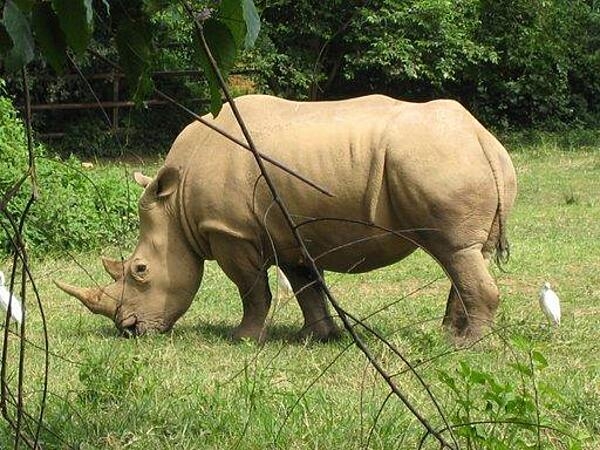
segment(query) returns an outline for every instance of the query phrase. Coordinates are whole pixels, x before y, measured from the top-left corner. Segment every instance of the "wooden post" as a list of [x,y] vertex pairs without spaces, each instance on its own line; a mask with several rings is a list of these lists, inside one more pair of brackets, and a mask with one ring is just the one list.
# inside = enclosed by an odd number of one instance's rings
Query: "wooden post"
[[118,102],[119,96],[119,75],[115,72],[113,72],[113,99],[114,105],[112,111],[112,128],[113,134],[116,134],[118,130],[119,112]]

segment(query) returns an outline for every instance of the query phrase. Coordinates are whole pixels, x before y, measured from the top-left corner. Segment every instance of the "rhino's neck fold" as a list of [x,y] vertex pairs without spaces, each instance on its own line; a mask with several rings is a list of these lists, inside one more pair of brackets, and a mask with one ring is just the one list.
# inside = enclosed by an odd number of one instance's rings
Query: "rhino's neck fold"
[[187,167],[182,174],[180,185],[178,203],[180,221],[183,232],[187,241],[199,259],[205,260],[207,255],[206,255],[196,237],[194,224],[190,220],[190,215],[188,211],[188,206],[186,203],[186,192],[188,169]]

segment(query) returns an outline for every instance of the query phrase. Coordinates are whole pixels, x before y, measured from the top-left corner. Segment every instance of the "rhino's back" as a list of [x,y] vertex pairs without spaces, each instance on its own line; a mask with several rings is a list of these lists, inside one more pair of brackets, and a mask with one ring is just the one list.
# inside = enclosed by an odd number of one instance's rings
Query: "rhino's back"
[[[365,185],[376,188],[378,184],[369,181],[381,180],[385,151],[381,144],[387,125],[403,103],[384,96],[369,96],[345,101],[323,102],[293,102],[269,96],[254,95],[237,98],[236,103],[256,145],[260,151],[310,179],[335,194],[336,201],[322,205],[322,194],[310,188],[302,182],[268,163],[266,167],[278,187],[291,204],[303,199],[302,205],[297,205],[303,214],[311,215],[325,207],[332,213],[337,212],[356,216],[364,205],[355,199],[365,196]],[[233,210],[242,211],[243,207],[257,209],[257,195],[264,189],[254,189],[259,172],[252,154],[197,122],[187,127],[176,140],[166,160],[166,164],[186,168],[189,186],[206,202],[202,208],[210,208],[212,213],[218,207],[224,215]],[[242,141],[246,142],[227,104],[213,123]],[[349,208],[358,209],[351,212]]]
[[[304,227],[303,233],[317,255],[341,246],[347,248],[350,254],[360,253],[374,263],[363,262],[364,270],[390,263],[415,247],[378,229],[357,224],[374,223],[384,228],[398,230],[420,227],[445,226],[442,219],[452,220],[476,208],[491,221],[496,207],[496,194],[481,196],[481,191],[493,189],[488,162],[482,152],[477,137],[479,124],[461,107],[453,102],[408,103],[377,95],[336,102],[293,102],[266,96],[246,96],[235,100],[259,150],[332,192],[335,197],[328,197],[269,164],[267,169],[286,204],[297,221],[321,219]],[[248,239],[263,239],[267,228],[281,251],[294,246],[293,239],[272,200],[251,154],[199,123],[187,127],[174,144],[166,163],[185,168],[186,209],[191,209],[200,235],[221,232]],[[227,105],[214,123],[243,141],[244,139]],[[348,243],[361,239],[365,243],[348,247]],[[468,190],[480,190],[474,197]],[[334,270],[345,270],[340,267],[328,267]],[[352,220],[350,224],[340,219]]]

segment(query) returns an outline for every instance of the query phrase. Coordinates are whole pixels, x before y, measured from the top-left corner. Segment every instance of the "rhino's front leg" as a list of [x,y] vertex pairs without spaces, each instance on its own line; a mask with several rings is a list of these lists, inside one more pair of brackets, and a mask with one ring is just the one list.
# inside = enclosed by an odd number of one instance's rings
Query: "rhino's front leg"
[[221,268],[237,287],[243,304],[243,315],[241,323],[236,327],[233,333],[233,338],[237,340],[248,338],[261,342],[266,338],[265,321],[270,307],[272,296],[269,288],[266,270],[261,262],[260,255],[254,245],[248,241],[232,238],[227,236],[211,238],[211,248],[217,262]]
[[302,311],[304,318],[304,326],[301,332],[301,337],[310,337],[322,341],[327,341],[339,337],[340,333],[332,318],[329,313],[325,296],[320,287],[315,284],[314,278],[306,267],[294,267],[286,266],[281,268],[284,272],[289,280]]

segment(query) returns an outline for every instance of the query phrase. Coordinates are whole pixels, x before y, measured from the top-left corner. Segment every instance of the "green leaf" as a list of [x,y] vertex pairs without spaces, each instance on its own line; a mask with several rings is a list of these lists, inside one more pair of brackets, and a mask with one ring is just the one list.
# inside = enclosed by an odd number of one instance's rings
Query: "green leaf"
[[153,87],[150,70],[152,54],[151,39],[152,36],[150,23],[142,16],[135,18],[129,14],[124,14],[119,17],[119,22],[117,28],[116,43],[119,55],[120,64],[123,69],[128,80],[133,89],[133,93],[135,98],[138,102],[149,95]]
[[26,13],[27,13],[31,12],[34,2],[34,0],[13,0],[15,4],[19,7],[20,10]]
[[[237,52],[235,42],[231,32],[229,28],[219,20],[209,19],[203,25],[205,39],[215,60],[220,71],[224,78],[233,66]],[[198,38],[196,42],[197,52],[198,59],[208,81],[211,98],[211,113],[216,117],[222,106],[221,90],[216,76],[208,58],[204,51],[201,43]]]
[[237,49],[243,48],[250,48],[256,40],[260,29],[260,20],[255,6],[252,0],[223,0],[218,11],[218,20],[225,24],[229,29],[234,39],[235,45]]
[[55,71],[60,73],[63,71],[66,60],[66,44],[65,37],[60,27],[58,18],[49,3],[37,3],[34,7],[32,13],[32,26],[35,37],[40,47],[43,56]]
[[5,27],[1,22],[0,25],[0,58],[4,57],[8,51],[12,48],[13,44],[12,40]]
[[537,369],[540,370],[544,369],[544,368],[548,367],[548,362],[544,356],[539,351],[533,350],[531,354],[531,356],[534,361],[538,363],[537,365]]
[[458,387],[457,389],[456,381],[446,372],[442,370],[437,371],[438,375],[438,379],[447,386],[453,390],[453,391],[458,392]]
[[512,337],[511,336],[511,341],[515,348],[523,351],[528,350],[530,346],[530,342],[525,338],[523,336],[517,335]]
[[528,365],[518,362],[514,363],[509,364],[509,366],[526,376],[528,377],[532,377],[533,373],[531,369]]
[[244,21],[242,5],[241,4],[241,0],[223,0],[220,5],[217,16],[218,21],[219,21],[226,25],[230,32],[234,40],[236,48],[241,48],[245,38],[246,32],[246,26]]
[[582,446],[581,442],[577,441],[574,441],[570,443],[569,450],[582,450]]
[[172,0],[144,0],[144,10],[147,14],[152,15],[157,13],[166,9],[173,4]]
[[246,28],[246,32],[244,44],[245,48],[247,49],[253,46],[258,36],[260,29],[260,19],[256,8],[252,0],[242,0],[243,16]]
[[80,55],[86,50],[93,31],[93,9],[92,0],[52,0],[52,5],[58,16],[60,22],[60,26],[66,38],[66,41],[73,50],[76,55]]
[[474,370],[470,373],[469,378],[469,380],[474,383],[479,384],[485,384],[488,379],[490,378],[489,375],[488,375],[483,372],[475,370]]
[[14,71],[19,69],[31,61],[34,56],[34,43],[29,24],[27,18],[13,0],[7,0],[5,5],[3,19],[2,23],[11,39],[13,44],[5,58],[5,66],[10,71]]
[[468,379],[472,369],[470,367],[467,363],[463,361],[459,361],[460,368],[458,371],[465,380]]

